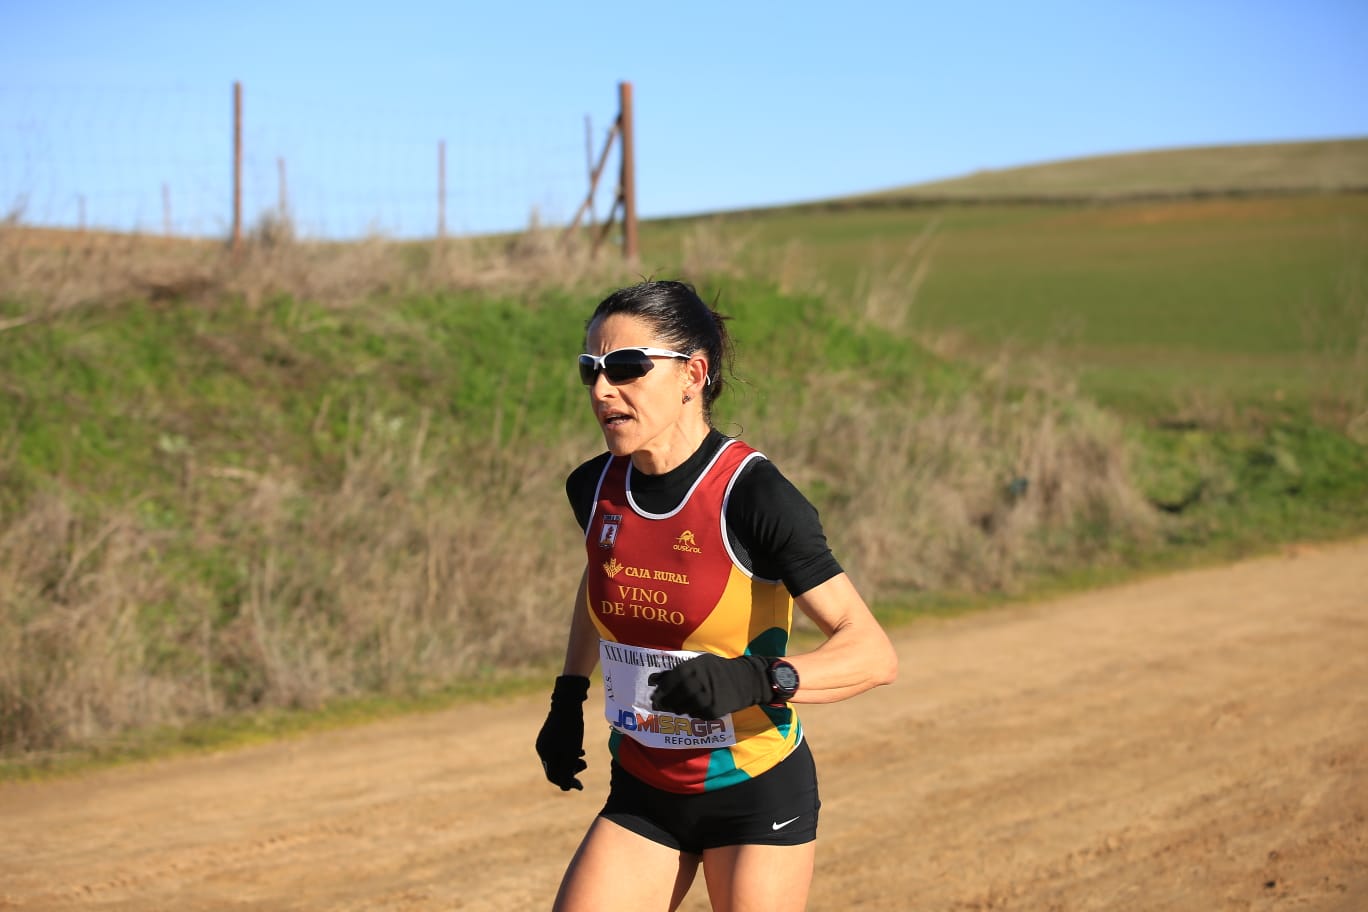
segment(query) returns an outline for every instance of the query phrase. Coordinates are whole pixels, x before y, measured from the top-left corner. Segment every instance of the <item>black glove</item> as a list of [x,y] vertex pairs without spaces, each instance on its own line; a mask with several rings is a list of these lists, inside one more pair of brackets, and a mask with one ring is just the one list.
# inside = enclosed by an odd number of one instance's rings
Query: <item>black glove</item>
[[769,658],[751,655],[730,659],[704,652],[669,670],[652,674],[647,681],[657,686],[652,696],[652,708],[704,719],[715,719],[732,712],[772,699],[773,693],[768,676]]
[[550,711],[536,739],[536,751],[541,760],[547,779],[565,791],[572,789],[583,790],[583,785],[575,776],[588,767],[584,757],[583,743],[584,727],[582,705],[587,698],[589,679],[583,676],[565,675],[556,678],[551,699]]

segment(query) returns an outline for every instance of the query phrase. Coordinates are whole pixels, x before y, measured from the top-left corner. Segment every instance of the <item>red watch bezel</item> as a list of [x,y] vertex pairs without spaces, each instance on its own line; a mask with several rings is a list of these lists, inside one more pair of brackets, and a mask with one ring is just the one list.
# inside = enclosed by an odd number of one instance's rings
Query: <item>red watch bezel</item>
[[[792,700],[801,685],[801,681],[797,671],[792,664],[781,658],[775,658],[769,665],[767,669],[767,676],[774,699],[770,705],[775,706],[781,706]],[[774,670],[779,667],[785,667],[793,674],[794,684],[792,690],[781,690],[774,679]]]

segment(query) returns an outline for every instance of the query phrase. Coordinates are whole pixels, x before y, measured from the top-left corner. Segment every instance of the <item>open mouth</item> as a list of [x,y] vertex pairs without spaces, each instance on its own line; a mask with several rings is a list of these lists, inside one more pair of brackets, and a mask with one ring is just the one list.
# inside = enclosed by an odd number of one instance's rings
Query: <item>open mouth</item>
[[605,428],[614,428],[619,427],[631,420],[629,416],[619,413],[612,413],[602,417],[602,423]]

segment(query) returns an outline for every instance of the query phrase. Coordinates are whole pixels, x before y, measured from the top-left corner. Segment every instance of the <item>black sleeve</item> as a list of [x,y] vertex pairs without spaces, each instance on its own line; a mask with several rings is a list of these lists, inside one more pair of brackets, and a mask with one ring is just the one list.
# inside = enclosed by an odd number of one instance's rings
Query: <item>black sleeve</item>
[[581,529],[586,529],[592,512],[595,490],[610,454],[605,452],[577,467],[567,478],[565,487],[567,496],[576,519]]
[[733,489],[727,511],[727,522],[744,554],[739,556],[748,561],[753,572],[761,578],[782,580],[792,596],[798,596],[844,572],[828,545],[818,512],[802,493],[766,458],[756,461],[746,468]]

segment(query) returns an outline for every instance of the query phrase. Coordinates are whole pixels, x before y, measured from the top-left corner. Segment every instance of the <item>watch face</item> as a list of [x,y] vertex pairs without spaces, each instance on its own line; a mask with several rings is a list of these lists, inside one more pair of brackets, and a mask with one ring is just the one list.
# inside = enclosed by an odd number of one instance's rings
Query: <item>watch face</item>
[[791,666],[781,664],[773,667],[771,671],[772,681],[776,688],[784,692],[792,692],[797,689],[799,681],[797,674]]

